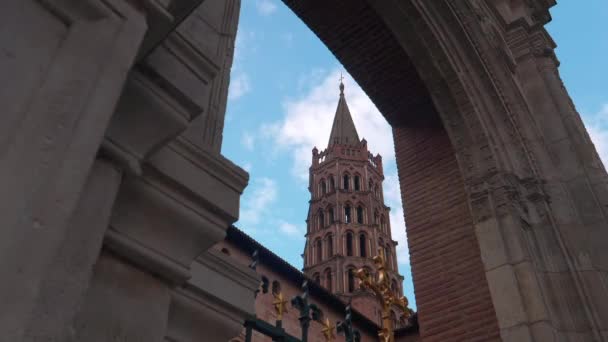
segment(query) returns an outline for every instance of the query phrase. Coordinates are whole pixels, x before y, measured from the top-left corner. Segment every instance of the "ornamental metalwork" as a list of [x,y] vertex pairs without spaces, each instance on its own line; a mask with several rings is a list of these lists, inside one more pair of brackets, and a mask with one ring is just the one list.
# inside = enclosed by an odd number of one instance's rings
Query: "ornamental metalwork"
[[381,304],[382,310],[382,327],[378,335],[381,342],[394,342],[394,323],[391,317],[391,310],[393,306],[397,306],[402,313],[402,319],[406,319],[410,317],[412,312],[408,307],[408,302],[407,298],[403,296],[399,297],[395,296],[390,286],[390,282],[386,270],[386,261],[382,252],[373,258],[377,270],[375,277],[366,270],[362,268],[356,271],[356,277],[360,279],[360,288],[372,291]]

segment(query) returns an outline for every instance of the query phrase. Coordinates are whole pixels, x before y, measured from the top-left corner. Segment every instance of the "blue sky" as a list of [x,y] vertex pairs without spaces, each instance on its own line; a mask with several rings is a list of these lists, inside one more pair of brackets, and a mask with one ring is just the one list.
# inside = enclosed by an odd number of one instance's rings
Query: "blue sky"
[[[310,197],[306,187],[312,147],[325,148],[338,99],[338,85],[340,72],[344,71],[340,64],[311,31],[279,0],[243,0],[229,95],[222,153],[250,173],[250,182],[242,198],[240,219],[236,225],[296,267],[302,268],[301,254],[304,246],[305,221]],[[586,124],[603,159],[608,161],[608,69],[605,61],[608,54],[608,0],[587,0],[582,7],[580,1],[563,0],[551,11],[554,19],[547,27],[558,45],[557,54],[562,63],[560,70],[565,83]],[[394,239],[399,241],[398,256],[400,272],[405,276],[404,291],[415,307],[403,217],[390,127],[368,98],[349,76],[345,74],[346,98],[361,137],[365,137],[372,152],[382,154],[385,165],[385,200],[392,209],[391,218]]]

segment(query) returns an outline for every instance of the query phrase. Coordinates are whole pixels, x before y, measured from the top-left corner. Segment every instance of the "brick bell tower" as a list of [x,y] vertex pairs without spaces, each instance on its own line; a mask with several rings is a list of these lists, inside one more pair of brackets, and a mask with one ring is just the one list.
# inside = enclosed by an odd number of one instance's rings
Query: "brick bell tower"
[[[306,243],[304,253],[304,273],[318,283],[347,302],[351,300],[354,307],[373,321],[380,323],[380,305],[370,292],[360,290],[358,280],[353,274],[358,268],[366,268],[372,273],[376,272],[372,257],[384,252],[391,281],[391,288],[397,295],[402,296],[402,276],[398,273],[396,251],[397,242],[392,240],[389,218],[390,208],[384,205],[382,183],[384,179],[381,155],[369,153],[366,139],[360,139],[347,105],[344,93],[344,86],[341,81],[339,100],[327,148],[319,153],[316,147],[312,150],[312,165],[309,170],[309,189],[311,196],[307,221]],[[400,317],[397,310],[394,317]],[[395,325],[400,325],[396,318]]]

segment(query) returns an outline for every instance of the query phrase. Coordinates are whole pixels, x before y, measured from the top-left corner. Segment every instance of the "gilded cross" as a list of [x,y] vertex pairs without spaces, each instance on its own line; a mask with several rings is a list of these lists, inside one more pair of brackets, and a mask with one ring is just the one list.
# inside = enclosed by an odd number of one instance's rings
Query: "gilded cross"
[[360,281],[360,285],[362,289],[369,289],[374,293],[382,305],[382,327],[378,335],[381,342],[394,342],[394,328],[390,313],[391,311],[391,306],[395,305],[402,309],[404,318],[408,318],[411,312],[410,308],[407,308],[408,302],[405,297],[397,298],[392,292],[390,288],[390,283],[386,269],[386,265],[385,258],[382,252],[373,259],[377,270],[376,279],[364,269],[359,269],[356,274]]
[[287,306],[288,301],[284,299],[282,292],[280,292],[276,294],[273,294],[274,297],[273,304],[275,311],[277,314],[277,320],[281,321],[283,316],[283,313],[287,312]]
[[334,331],[335,326],[333,326],[328,318],[327,317],[323,323],[323,325],[322,332],[325,338],[325,342],[331,342],[335,341],[335,336],[333,331]]

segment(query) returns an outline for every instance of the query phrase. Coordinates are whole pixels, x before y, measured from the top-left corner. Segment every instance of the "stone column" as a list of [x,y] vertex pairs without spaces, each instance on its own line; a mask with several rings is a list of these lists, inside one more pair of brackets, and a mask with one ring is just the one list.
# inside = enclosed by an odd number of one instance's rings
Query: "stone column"
[[[69,223],[88,176],[107,125],[119,96],[125,79],[146,29],[144,15],[123,4],[111,9],[103,2],[91,0],[79,2],[42,2],[27,0],[12,0],[2,4],[0,15],[12,36],[1,36],[4,45],[17,62],[12,61],[16,70],[31,74],[31,67],[38,73],[33,78],[3,78],[2,88],[16,88],[28,94],[19,93],[14,96],[0,96],[1,106],[10,110],[3,119],[0,147],[0,188],[4,195],[0,202],[0,276],[0,302],[4,306],[0,318],[0,328],[6,341],[21,341],[30,317],[37,317],[40,313],[32,312],[45,306],[38,302],[44,278],[68,231]],[[37,65],[31,62],[38,57],[44,64]],[[125,11],[121,17],[115,14],[117,9]],[[33,26],[24,28],[23,23]]]
[[70,220],[67,233],[56,254],[52,257],[42,280],[37,300],[30,316],[23,341],[66,341],[71,339],[73,334],[72,321],[82,302],[93,272],[93,267],[99,255],[104,235],[108,227],[111,211],[122,177],[121,172],[110,163],[98,158],[92,169],[74,214]]

